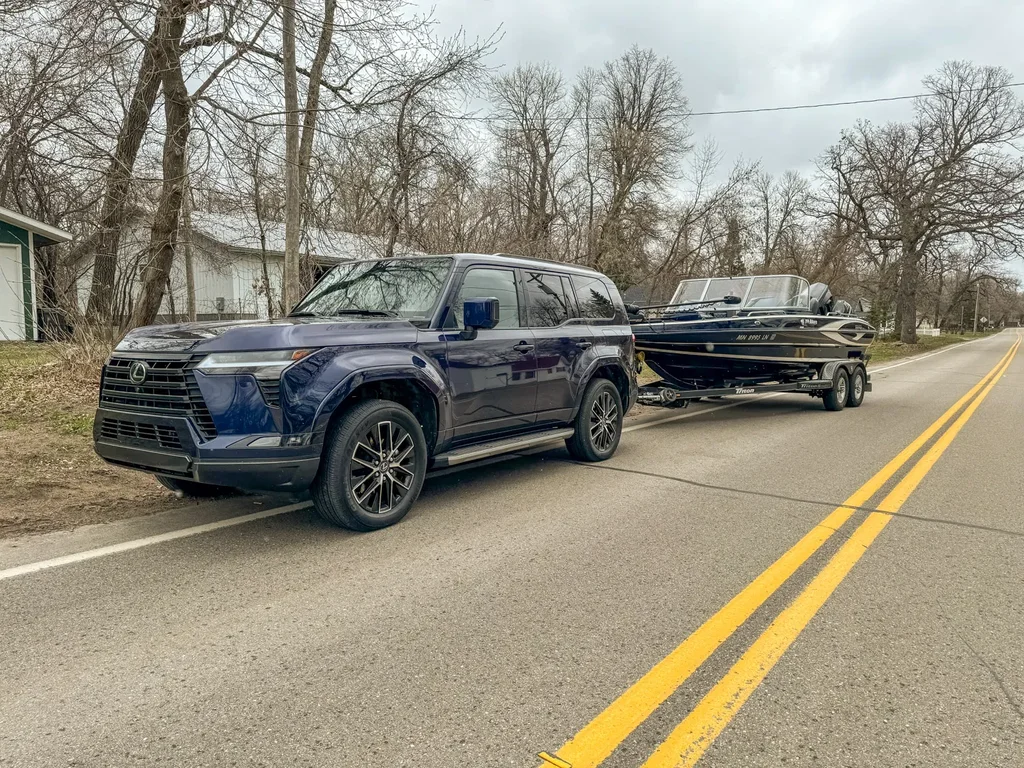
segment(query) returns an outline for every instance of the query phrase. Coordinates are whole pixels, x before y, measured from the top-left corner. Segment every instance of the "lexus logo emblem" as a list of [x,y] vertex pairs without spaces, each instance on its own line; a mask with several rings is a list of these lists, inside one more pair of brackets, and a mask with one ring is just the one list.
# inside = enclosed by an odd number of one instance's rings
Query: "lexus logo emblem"
[[131,363],[128,372],[129,378],[132,383],[138,385],[143,384],[146,380],[148,372],[148,365],[143,361],[135,361]]

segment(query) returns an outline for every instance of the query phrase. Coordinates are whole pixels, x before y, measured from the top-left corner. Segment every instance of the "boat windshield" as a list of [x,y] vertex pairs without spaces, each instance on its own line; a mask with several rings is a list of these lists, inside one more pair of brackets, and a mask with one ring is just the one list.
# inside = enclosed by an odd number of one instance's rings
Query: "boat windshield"
[[671,304],[680,304],[702,300],[710,302],[721,299],[729,295],[734,295],[743,298],[751,281],[749,277],[696,279],[682,281],[679,285],[671,300]]
[[808,284],[805,279],[793,276],[765,276],[754,278],[752,285],[744,305],[744,309],[790,308],[809,309],[809,293]]
[[700,300],[703,297],[705,288],[709,281],[706,279],[693,279],[681,281],[670,302],[672,304],[677,304]]
[[727,306],[719,301],[730,294],[744,299],[742,309],[773,309],[784,308],[809,309],[809,293],[808,282],[803,278],[787,275],[752,277],[731,277],[685,280],[681,282],[671,300],[672,305],[704,301],[720,307]]
[[741,300],[746,294],[751,281],[750,277],[738,277],[736,278],[716,278],[711,280],[704,297],[705,300],[710,301],[719,300],[730,295],[738,296]]

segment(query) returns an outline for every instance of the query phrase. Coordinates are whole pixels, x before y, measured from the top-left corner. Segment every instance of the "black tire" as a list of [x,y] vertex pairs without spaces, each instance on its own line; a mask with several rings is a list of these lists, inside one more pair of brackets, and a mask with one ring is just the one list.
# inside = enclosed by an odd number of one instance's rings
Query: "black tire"
[[340,417],[328,432],[319,470],[311,488],[314,507],[321,517],[334,524],[356,531],[377,530],[399,522],[409,511],[422,489],[428,460],[426,443],[421,426],[410,411],[396,402],[376,399],[359,402]]
[[579,461],[594,462],[602,461],[612,457],[621,439],[623,412],[621,397],[616,386],[609,379],[595,378],[589,383],[584,392],[579,410],[573,423],[574,435],[566,440],[566,446],[571,456]]
[[823,398],[825,409],[829,411],[840,411],[845,407],[850,388],[850,382],[849,375],[845,368],[839,367],[833,377],[833,388],[824,393]]
[[850,382],[849,392],[846,403],[847,407],[854,408],[859,407],[862,403],[864,399],[866,391],[866,375],[865,370],[862,366],[857,366],[851,375]]
[[155,479],[166,488],[185,497],[194,498],[211,498],[232,495],[238,492],[234,488],[207,484],[194,481],[158,475],[154,475]]

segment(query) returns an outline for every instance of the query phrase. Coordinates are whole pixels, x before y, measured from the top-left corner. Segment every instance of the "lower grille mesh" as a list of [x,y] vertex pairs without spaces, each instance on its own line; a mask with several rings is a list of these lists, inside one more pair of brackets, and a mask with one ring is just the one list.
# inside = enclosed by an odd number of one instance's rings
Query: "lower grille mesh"
[[169,426],[107,418],[103,418],[100,427],[101,438],[116,441],[133,440],[152,444],[161,448],[175,450],[181,450],[183,446],[176,430]]

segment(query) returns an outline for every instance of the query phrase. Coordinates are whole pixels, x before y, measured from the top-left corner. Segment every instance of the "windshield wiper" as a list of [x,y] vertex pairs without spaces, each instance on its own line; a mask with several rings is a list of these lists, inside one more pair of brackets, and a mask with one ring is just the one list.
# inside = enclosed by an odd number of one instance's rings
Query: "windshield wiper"
[[341,309],[331,314],[338,316],[351,315],[377,317],[398,317],[397,313],[385,310],[361,309]]
[[348,309],[342,309],[331,312],[317,313],[319,312],[299,311],[290,313],[288,317],[334,317],[350,315],[372,317],[398,317],[397,313],[385,310],[352,308]]

